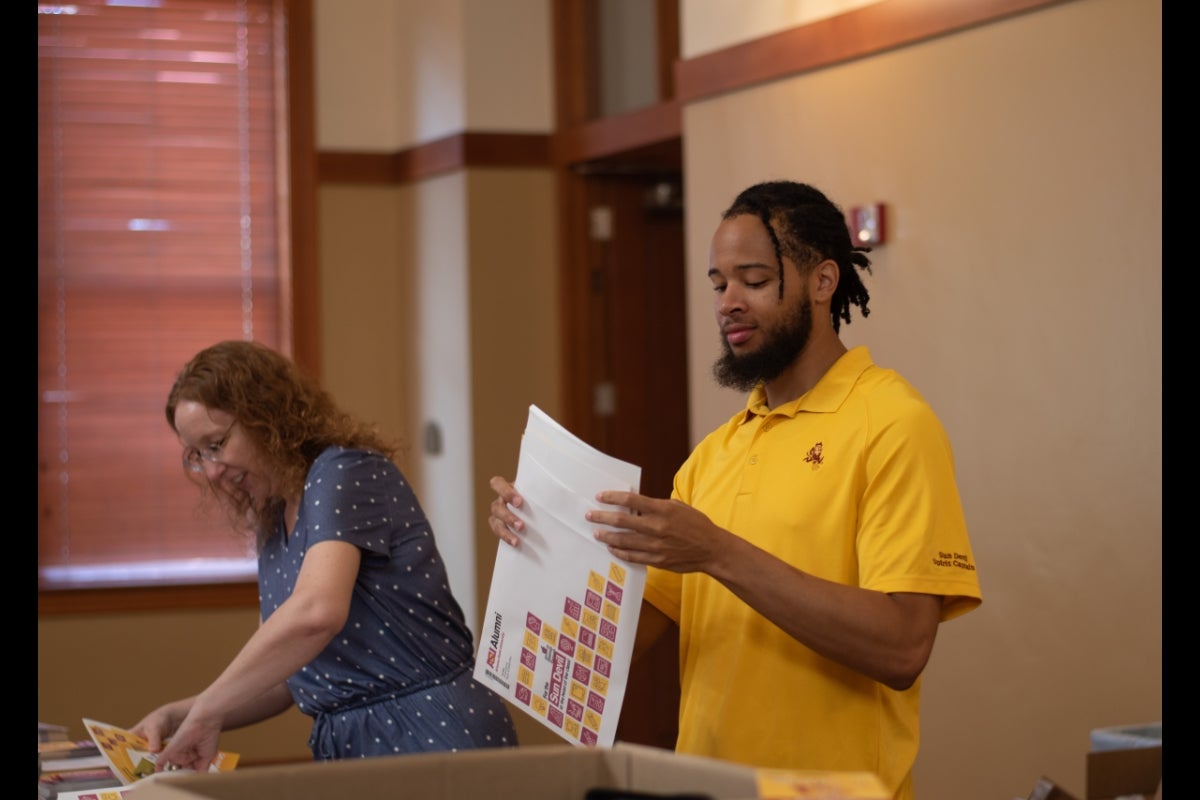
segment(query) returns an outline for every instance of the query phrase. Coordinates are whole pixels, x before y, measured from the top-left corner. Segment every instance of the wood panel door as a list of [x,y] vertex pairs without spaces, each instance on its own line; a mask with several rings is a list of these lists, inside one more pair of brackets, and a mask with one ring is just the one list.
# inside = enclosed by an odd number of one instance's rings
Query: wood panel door
[[[573,178],[572,200],[565,212],[575,217],[573,246],[575,275],[568,283],[576,293],[569,305],[567,330],[575,342],[568,350],[569,396],[575,398],[569,425],[587,442],[609,454],[642,467],[641,492],[656,497],[670,497],[674,474],[689,453],[689,415],[685,315],[685,268],[681,173],[673,169],[590,165]],[[617,735],[621,740],[673,749],[679,724],[678,636],[676,630],[632,667]]]
[[587,371],[577,373],[588,382],[578,393],[585,401],[589,442],[609,454],[642,466],[642,492],[656,497],[670,496],[674,474],[689,452],[683,220],[679,174],[594,174],[585,177],[587,229],[585,262],[588,324]]

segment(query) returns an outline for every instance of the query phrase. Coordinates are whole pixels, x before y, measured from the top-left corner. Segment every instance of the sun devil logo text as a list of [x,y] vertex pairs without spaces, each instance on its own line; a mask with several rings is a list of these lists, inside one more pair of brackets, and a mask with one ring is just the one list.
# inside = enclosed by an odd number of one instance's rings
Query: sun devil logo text
[[486,661],[488,667],[495,669],[499,650],[499,646],[502,636],[502,614],[496,613],[494,619],[492,633],[489,642],[489,646]]

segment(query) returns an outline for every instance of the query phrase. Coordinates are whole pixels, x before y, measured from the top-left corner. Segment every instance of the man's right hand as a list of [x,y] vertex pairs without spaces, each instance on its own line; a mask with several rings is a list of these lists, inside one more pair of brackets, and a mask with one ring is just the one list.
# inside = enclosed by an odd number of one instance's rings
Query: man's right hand
[[510,545],[518,547],[520,540],[519,534],[524,528],[523,521],[509,507],[520,508],[524,501],[509,481],[501,476],[493,476],[488,483],[498,496],[491,502],[488,524],[495,535]]

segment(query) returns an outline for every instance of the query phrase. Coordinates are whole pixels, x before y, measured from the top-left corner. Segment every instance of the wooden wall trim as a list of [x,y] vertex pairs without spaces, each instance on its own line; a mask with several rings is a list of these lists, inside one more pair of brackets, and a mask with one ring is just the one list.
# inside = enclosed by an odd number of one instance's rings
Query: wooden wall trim
[[676,99],[683,103],[694,102],[716,95],[880,52],[1035,9],[1072,1],[1071,0],[882,0],[871,5],[676,63]]
[[657,0],[655,13],[656,23],[656,32],[658,92],[657,96],[663,99],[676,98],[674,64],[679,60],[681,40],[679,0]]
[[72,590],[38,591],[38,617],[78,614],[113,613],[244,607],[258,609],[258,588],[256,583],[225,583],[221,584],[92,588]]
[[509,168],[546,167],[550,165],[551,137],[545,134],[484,133],[469,132],[464,135],[463,149],[465,166],[474,167],[494,167]]
[[398,155],[394,153],[356,152],[340,151],[323,151],[318,154],[317,161],[318,183],[323,184],[337,183],[354,184],[388,184],[397,183],[397,167]]
[[550,166],[551,137],[547,134],[464,132],[392,153],[341,151],[323,151],[318,154],[317,169],[319,183],[382,184],[403,184],[417,181],[451,171],[474,167],[498,167],[521,168]]
[[553,141],[553,160],[556,165],[563,166],[612,156],[647,146],[680,139],[682,135],[682,106],[674,100],[595,120],[557,132]]
[[290,292],[290,329],[292,358],[318,380],[321,374],[320,321],[320,305],[318,273],[315,78],[313,51],[313,17],[312,0],[282,0],[286,2],[287,118],[289,169],[288,215],[286,253],[291,265]]
[[681,114],[679,103],[668,102],[566,128],[555,135],[536,134],[466,132],[391,153],[356,151],[321,151],[317,159],[318,182],[324,184],[391,185],[406,184],[448,172],[473,167],[528,168],[559,166],[605,157],[638,148],[681,138]]

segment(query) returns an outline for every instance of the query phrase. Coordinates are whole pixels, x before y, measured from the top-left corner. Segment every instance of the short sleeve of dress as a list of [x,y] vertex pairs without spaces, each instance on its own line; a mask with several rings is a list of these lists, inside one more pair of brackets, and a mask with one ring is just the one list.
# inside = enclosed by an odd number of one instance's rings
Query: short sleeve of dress
[[346,541],[368,551],[385,555],[389,553],[395,513],[408,506],[397,503],[397,492],[406,485],[396,466],[382,454],[372,451],[332,447],[322,453],[310,469],[302,503],[301,518],[307,533],[307,546],[326,540]]

